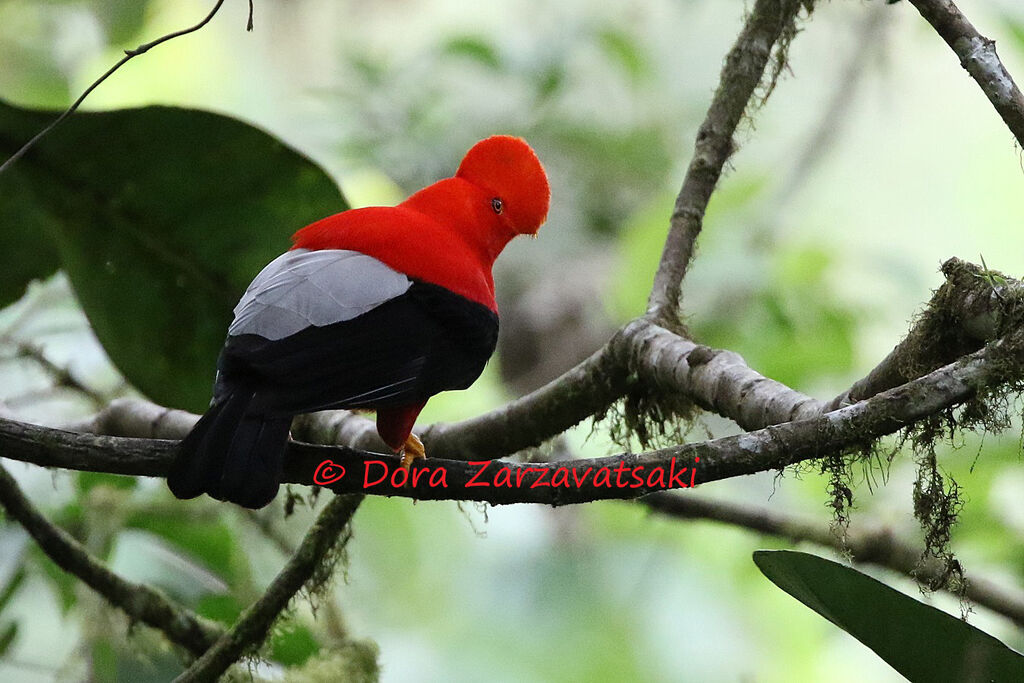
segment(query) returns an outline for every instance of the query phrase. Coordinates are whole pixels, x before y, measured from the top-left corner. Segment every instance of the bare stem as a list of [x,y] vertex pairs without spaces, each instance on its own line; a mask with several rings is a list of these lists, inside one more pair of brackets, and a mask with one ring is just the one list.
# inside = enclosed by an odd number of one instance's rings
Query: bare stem
[[692,159],[688,168],[670,220],[670,226],[648,304],[648,316],[672,329],[679,329],[677,311],[681,294],[681,284],[694,253],[696,239],[702,228],[705,211],[726,163],[736,148],[733,136],[769,64],[773,47],[797,16],[803,4],[792,0],[757,0],[732,48],[726,57],[719,84],[703,122],[698,130]]

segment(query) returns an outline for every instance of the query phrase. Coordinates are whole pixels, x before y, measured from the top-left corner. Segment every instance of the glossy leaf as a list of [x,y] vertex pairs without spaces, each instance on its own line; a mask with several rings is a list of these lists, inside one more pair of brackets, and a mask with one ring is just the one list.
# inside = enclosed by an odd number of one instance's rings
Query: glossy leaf
[[850,567],[810,554],[787,550],[763,551],[754,552],[754,561],[765,576],[782,589],[862,642],[910,681],[930,683],[980,681],[1024,681],[1024,657],[990,635],[963,621],[906,595]]
[[[260,268],[289,246],[289,236],[300,227],[348,207],[336,185],[318,165],[264,131],[226,116],[179,108],[156,106],[137,109],[75,114],[0,177],[0,216],[7,225],[27,225],[35,237],[22,240],[11,258],[32,264],[29,275],[53,265],[45,256],[53,243],[94,330],[115,365],[142,392],[161,404],[199,411],[207,404],[215,362],[236,300]],[[6,155],[53,118],[52,113],[25,110],[0,102],[0,155]]]
[[[60,267],[57,249],[48,236],[56,226],[51,224],[52,218],[43,206],[38,202],[33,188],[26,178],[12,173],[0,178],[0,257],[4,266],[0,269],[0,307],[11,304],[23,295],[28,284],[35,279],[42,279],[54,273]],[[3,146],[4,157],[9,149]]]

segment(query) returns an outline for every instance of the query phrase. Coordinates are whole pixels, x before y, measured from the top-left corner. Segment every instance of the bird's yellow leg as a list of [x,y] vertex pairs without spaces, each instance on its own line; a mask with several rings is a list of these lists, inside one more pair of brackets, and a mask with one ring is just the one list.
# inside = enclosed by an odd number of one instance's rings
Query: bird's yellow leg
[[401,452],[401,467],[408,471],[415,460],[426,458],[423,444],[415,434],[410,433],[402,447]]

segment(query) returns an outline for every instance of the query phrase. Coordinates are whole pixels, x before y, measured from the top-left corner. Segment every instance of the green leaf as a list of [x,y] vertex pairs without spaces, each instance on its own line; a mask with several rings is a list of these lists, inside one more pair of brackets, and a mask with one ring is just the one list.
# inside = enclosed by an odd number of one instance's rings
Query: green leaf
[[631,35],[615,27],[609,27],[598,33],[598,43],[610,60],[620,66],[633,81],[638,81],[649,75],[650,69],[640,43]]
[[142,510],[132,515],[126,522],[125,527],[141,529],[160,537],[200,561],[208,569],[214,572],[230,585],[234,585],[242,578],[239,574],[239,566],[244,563],[244,556],[229,526],[222,520],[198,520],[179,515],[175,516],[147,510]]
[[[349,208],[336,185],[318,165],[262,130],[220,114],[169,107],[151,107],[72,115],[0,177],[1,232],[22,222],[50,237],[95,332],[113,362],[136,387],[158,403],[198,411],[207,406],[215,362],[238,298],[261,267],[289,247],[289,235],[310,222]],[[7,156],[54,117],[53,113],[25,110],[0,102],[0,155]],[[17,258],[48,263],[41,254],[51,247],[37,234],[31,243],[23,242]]]
[[4,657],[15,639],[18,631],[18,624],[12,622],[0,628],[0,660]]
[[243,606],[237,598],[228,594],[215,595],[211,594],[200,599],[196,606],[197,614],[211,620],[230,626],[239,616],[243,610]]
[[1024,681],[1024,657],[985,632],[936,608],[924,604],[854,569],[814,555],[789,550],[763,551],[753,553],[754,561],[765,576],[782,589],[862,642],[909,680],[933,683],[980,681]]
[[271,658],[276,661],[287,666],[294,666],[304,664],[308,659],[319,651],[319,644],[310,630],[303,626],[293,623],[288,623],[277,631],[270,640]]
[[[31,186],[25,177],[7,173],[0,185],[0,254],[4,255],[3,266],[0,270],[0,308],[11,304],[24,294],[26,286],[34,279],[42,279],[54,273],[59,267],[59,259],[56,247],[48,238],[51,218],[36,200]],[[6,159],[8,148],[2,148]]]
[[495,48],[482,37],[469,35],[464,35],[451,38],[442,45],[442,54],[454,57],[466,58],[490,69],[498,71],[501,67],[501,60]]

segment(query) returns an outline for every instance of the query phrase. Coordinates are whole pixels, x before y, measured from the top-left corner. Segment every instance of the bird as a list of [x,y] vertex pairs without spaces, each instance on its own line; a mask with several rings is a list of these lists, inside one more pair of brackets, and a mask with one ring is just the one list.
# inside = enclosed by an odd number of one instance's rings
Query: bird
[[263,508],[277,496],[293,416],[328,409],[375,410],[377,431],[386,445],[401,456],[405,469],[426,453],[412,429],[428,398],[442,391],[468,388],[479,376],[497,346],[498,320],[492,266],[508,242],[518,235],[535,236],[548,215],[550,191],[547,175],[534,150],[521,138],[497,134],[477,142],[466,153],[454,175],[427,186],[396,205],[351,209],[319,220],[293,233],[291,248],[265,266],[253,280],[237,304],[217,365],[211,405],[178,447],[166,481],[175,497],[188,500],[204,494],[251,509]]

